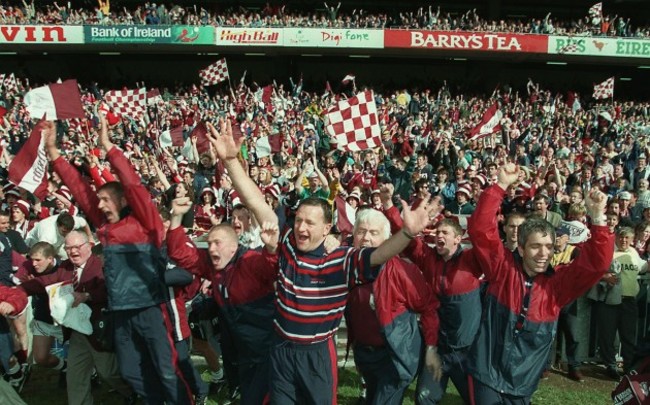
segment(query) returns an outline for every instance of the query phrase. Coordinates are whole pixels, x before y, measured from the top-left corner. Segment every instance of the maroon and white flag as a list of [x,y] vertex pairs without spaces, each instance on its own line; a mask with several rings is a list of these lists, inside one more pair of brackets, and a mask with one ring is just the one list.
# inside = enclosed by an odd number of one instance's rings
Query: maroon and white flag
[[210,142],[206,135],[208,131],[207,127],[205,122],[201,121],[195,126],[190,135],[189,139],[196,137],[197,141],[196,144],[198,153],[201,154],[209,152],[210,148]]
[[146,87],[134,90],[115,90],[106,92],[104,96],[104,100],[113,110],[117,114],[136,118],[146,113],[147,103],[147,92]]
[[492,134],[501,130],[500,122],[503,115],[499,109],[497,103],[494,103],[484,114],[479,124],[470,131],[470,135],[469,140],[473,140],[480,139],[484,137]]
[[381,146],[381,131],[374,96],[371,91],[364,91],[351,98],[344,100],[338,102],[328,109],[325,115],[325,127],[327,131],[332,137],[332,142],[336,143],[337,149],[348,151],[358,151],[370,149]]
[[256,142],[256,148],[255,150],[257,158],[267,157],[273,154],[281,152],[282,148],[282,144],[283,138],[281,134],[267,135],[269,136],[260,137]]
[[46,120],[41,119],[33,129],[28,139],[12,161],[9,167],[9,180],[14,184],[32,193],[42,201],[48,193],[47,187],[48,175],[48,161],[44,146],[44,140],[42,134]]
[[351,82],[354,82],[356,77],[352,74],[347,74],[342,80],[342,84],[346,85]]
[[173,146],[177,146],[181,147],[184,145],[183,132],[183,127],[179,125],[168,130],[162,132],[159,137],[159,142],[161,147],[165,148]]
[[4,87],[7,92],[14,91],[14,92],[18,91],[18,89],[17,82],[13,73],[9,73],[11,74],[4,75],[2,76],[2,80],[0,82],[0,86]]
[[337,228],[341,234],[350,235],[353,233],[354,225],[356,217],[356,211],[346,201],[341,195],[337,195],[334,201],[336,207],[336,211],[337,217],[336,224]]
[[590,7],[588,12],[590,16],[591,15],[602,15],[602,9],[603,5],[602,2],[599,2]]
[[226,60],[227,59],[223,58],[218,61],[210,65],[206,68],[200,71],[199,76],[201,80],[202,85],[207,86],[217,84],[224,81],[229,79],[229,74]]
[[605,99],[613,97],[614,93],[614,77],[610,77],[610,78],[599,84],[594,85],[593,96],[594,99]]
[[24,97],[26,108],[32,118],[40,118],[44,116],[48,120],[58,120],[65,119],[84,118],[85,115],[82,104],[78,85],[76,80],[67,80],[61,83],[55,83],[45,86],[36,88],[26,93]]
[[146,93],[147,100],[147,104],[150,105],[155,105],[159,103],[164,101],[158,89],[152,89]]

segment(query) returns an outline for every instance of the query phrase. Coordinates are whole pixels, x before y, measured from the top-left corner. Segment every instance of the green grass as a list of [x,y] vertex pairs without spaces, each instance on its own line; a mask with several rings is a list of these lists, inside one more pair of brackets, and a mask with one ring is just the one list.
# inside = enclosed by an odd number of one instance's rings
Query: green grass
[[[569,380],[560,373],[553,373],[548,380],[542,381],[532,400],[535,405],[597,405],[611,403],[610,393],[616,384],[604,378],[599,368],[594,366],[584,367],[586,379],[585,383],[577,383]],[[29,404],[63,405],[67,403],[65,390],[57,388],[58,373],[34,366],[30,380],[26,385],[22,394],[23,399]],[[356,405],[360,390],[360,381],[354,369],[348,368],[339,371],[338,403],[342,405]],[[94,391],[95,404],[121,404],[121,399],[118,395],[109,392],[105,383]],[[460,405],[464,403],[451,383],[441,405]],[[225,392],[211,394],[209,404],[224,404]],[[411,384],[403,404],[413,405],[414,392],[415,384]]]

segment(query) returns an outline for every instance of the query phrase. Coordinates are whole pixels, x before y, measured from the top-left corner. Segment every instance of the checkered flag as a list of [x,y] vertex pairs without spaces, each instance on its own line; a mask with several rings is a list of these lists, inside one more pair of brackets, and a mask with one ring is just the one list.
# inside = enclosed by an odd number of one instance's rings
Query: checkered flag
[[337,149],[347,151],[357,151],[369,149],[377,147],[381,145],[381,134],[376,106],[373,93],[370,91],[365,91],[349,99],[340,101],[328,109],[325,115],[325,127],[327,131],[332,137],[332,141],[336,143]]
[[224,81],[229,79],[229,74],[227,65],[225,57],[223,58],[204,69],[199,72],[199,76],[201,79],[202,85],[207,86],[217,84]]
[[599,2],[590,7],[588,12],[590,16],[591,15],[598,15],[598,16],[602,15],[602,9],[603,5],[602,2]]
[[136,119],[138,116],[146,113],[146,106],[147,92],[146,88],[141,88],[136,90],[110,91],[105,93],[104,100],[117,114],[128,116]]
[[593,98],[596,99],[605,99],[613,97],[614,91],[614,77],[611,77],[600,84],[594,85]]
[[4,77],[1,83],[4,88],[6,92],[17,92],[18,90],[17,82],[13,73],[7,75],[3,75]]

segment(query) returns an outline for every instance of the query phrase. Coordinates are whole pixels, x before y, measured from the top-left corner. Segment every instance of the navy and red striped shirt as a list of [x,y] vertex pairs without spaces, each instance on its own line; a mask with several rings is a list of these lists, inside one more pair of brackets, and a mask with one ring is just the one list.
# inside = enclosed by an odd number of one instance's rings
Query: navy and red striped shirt
[[370,265],[370,257],[374,248],[356,249],[342,246],[327,255],[322,244],[315,250],[306,253],[297,251],[294,233],[290,228],[284,234],[279,245],[279,271],[277,283],[276,305],[277,313],[274,324],[277,333],[284,339],[299,343],[309,344],[327,340],[337,332],[347,301],[349,289],[355,285],[373,281],[382,267]]

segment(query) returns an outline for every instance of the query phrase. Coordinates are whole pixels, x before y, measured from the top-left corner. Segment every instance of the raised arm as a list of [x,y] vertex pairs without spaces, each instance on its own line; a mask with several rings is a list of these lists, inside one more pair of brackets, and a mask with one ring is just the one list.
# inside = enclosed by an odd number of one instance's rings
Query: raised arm
[[303,165],[303,168],[297,177],[295,181],[294,186],[296,193],[300,196],[304,190],[303,183],[306,172],[310,166],[307,164],[308,165]]
[[487,277],[495,276],[503,261],[506,256],[506,252],[499,234],[497,222],[497,213],[501,205],[506,189],[517,181],[519,169],[515,164],[509,163],[499,170],[497,184],[491,186],[482,193],[478,202],[476,209],[468,222],[468,233],[475,251],[481,261],[485,263],[483,270]]
[[95,227],[99,227],[103,224],[105,217],[98,207],[99,202],[96,194],[90,186],[87,181],[84,181],[80,173],[68,162],[62,157],[56,145],[56,130],[53,122],[48,122],[44,128],[45,149],[50,157],[54,169],[69,189],[79,205],[86,215],[89,221],[91,221]]
[[416,210],[411,210],[407,203],[402,200],[404,220],[402,230],[393,235],[376,249],[372,253],[370,257],[370,265],[376,266],[384,263],[394,256],[400,254],[413,239],[428,226],[431,216],[437,215],[442,209],[439,198],[425,200]]
[[[554,281],[554,291],[557,297],[557,305],[562,307],[583,294],[600,280],[603,275],[608,271],[613,257],[614,247],[614,236],[606,224],[605,210],[607,202],[607,196],[594,187],[585,198],[585,205],[592,222],[590,239],[581,247],[579,256],[573,261],[566,265],[570,269],[557,271]],[[569,284],[572,288],[566,288]]]
[[207,124],[208,132],[206,135],[214,146],[218,156],[222,161],[232,180],[233,186],[238,193],[242,201],[253,213],[259,224],[269,223],[269,227],[272,224],[278,224],[278,218],[274,211],[266,202],[262,193],[255,183],[249,178],[237,157],[244,139],[243,137],[236,139],[233,137],[233,133],[230,121],[226,121],[220,120],[221,133],[220,134],[212,124]]
[[207,279],[211,279],[211,275],[210,260],[205,250],[199,250],[193,242],[186,235],[182,226],[182,221],[183,215],[191,209],[192,205],[191,201],[186,197],[173,200],[172,205],[171,221],[166,240],[168,255],[178,266],[188,270],[192,273]]
[[119,178],[124,190],[124,196],[128,203],[134,215],[145,228],[155,233],[155,237],[156,243],[161,243],[164,238],[162,221],[157,209],[151,199],[151,195],[145,186],[141,182],[141,178],[135,171],[130,162],[118,148],[110,141],[108,133],[108,122],[104,116],[100,114],[101,126],[99,137],[100,144],[105,148],[107,160]]

